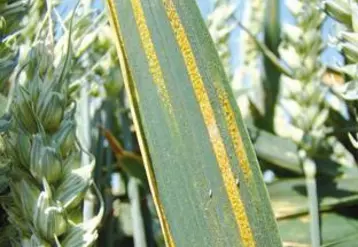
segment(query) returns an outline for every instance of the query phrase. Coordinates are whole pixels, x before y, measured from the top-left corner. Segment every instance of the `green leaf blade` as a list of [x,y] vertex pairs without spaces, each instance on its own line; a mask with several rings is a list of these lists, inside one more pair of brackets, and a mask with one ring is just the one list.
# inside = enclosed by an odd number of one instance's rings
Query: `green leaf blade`
[[152,1],[112,1],[108,0],[112,21],[112,25],[121,36],[117,42],[124,50],[132,77],[131,85],[136,93],[135,98],[152,165],[146,165],[147,175],[153,171],[157,188],[161,211],[168,227],[167,245],[175,246],[280,246],[281,242],[258,164],[257,160],[216,51],[194,1]]

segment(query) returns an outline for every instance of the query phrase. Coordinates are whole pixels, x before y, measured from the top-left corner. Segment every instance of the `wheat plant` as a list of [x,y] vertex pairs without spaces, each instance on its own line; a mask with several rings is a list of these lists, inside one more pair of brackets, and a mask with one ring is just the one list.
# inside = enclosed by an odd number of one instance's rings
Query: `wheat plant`
[[[126,247],[165,246],[296,246],[355,246],[358,236],[356,232],[358,196],[357,113],[357,0],[326,1],[290,0],[241,1],[217,0],[187,0],[81,0],[77,8],[74,1],[36,0],[0,0],[0,205],[0,246],[122,246]],[[342,54],[341,64],[332,64],[335,48]]]
[[[358,120],[357,104],[358,96],[358,83],[357,81],[358,77],[357,70],[358,62],[357,55],[358,41],[357,37],[358,29],[357,23],[358,19],[357,13],[358,5],[357,1],[343,1],[324,1],[323,6],[326,12],[338,22],[340,26],[337,30],[336,37],[333,42],[333,45],[337,47],[344,56],[346,60],[346,64],[338,67],[338,70],[347,76],[348,82],[342,86],[336,88],[336,89],[348,103],[350,108],[351,116],[357,120]],[[358,142],[357,144],[358,136],[353,132],[348,133],[350,139],[354,147],[358,149]]]
[[[81,147],[76,137],[76,125],[75,118],[76,102],[70,98],[69,85],[69,69],[71,65],[72,54],[71,43],[71,31],[67,32],[68,40],[67,51],[55,67],[54,54],[51,45],[39,42],[30,50],[28,58],[18,74],[27,69],[26,81],[21,85],[19,76],[15,77],[14,95],[11,107],[1,120],[1,136],[4,148],[3,162],[8,164],[9,168],[7,173],[10,190],[6,201],[2,202],[12,228],[17,232],[10,237],[10,242],[16,246],[91,246],[98,237],[96,229],[103,214],[102,204],[98,215],[82,223],[82,212],[79,206],[88,190],[93,187],[100,199],[101,197],[91,177],[95,162],[93,156]],[[80,150],[90,157],[90,163],[80,166]]]

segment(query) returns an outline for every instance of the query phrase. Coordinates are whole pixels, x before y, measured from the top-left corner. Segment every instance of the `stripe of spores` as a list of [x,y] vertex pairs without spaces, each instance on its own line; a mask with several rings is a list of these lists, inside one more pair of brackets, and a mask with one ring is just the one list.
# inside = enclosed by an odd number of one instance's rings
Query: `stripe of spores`
[[177,42],[182,55],[194,90],[195,96],[200,107],[201,111],[209,136],[223,179],[224,183],[236,220],[244,246],[256,246],[255,241],[252,233],[247,215],[243,203],[240,198],[240,194],[236,184],[235,179],[230,167],[228,155],[217,125],[213,109],[210,103],[208,94],[206,90],[201,76],[189,41],[184,28],[173,4],[171,0],[163,0],[163,2],[168,18],[170,22]]
[[216,88],[220,102],[221,107],[222,107],[227,125],[229,132],[230,137],[234,145],[234,149],[237,156],[240,161],[240,167],[244,175],[245,183],[248,183],[252,181],[252,173],[246,150],[245,149],[243,139],[240,133],[237,123],[235,115],[230,102],[226,93],[224,89],[220,88]]
[[[156,184],[153,172],[149,166],[148,160],[146,163],[146,167],[148,178],[151,188],[154,202],[155,202],[158,213],[159,218],[163,229],[164,236],[166,241],[166,245],[170,247],[174,247],[175,245],[173,238],[171,234],[167,220],[165,216],[163,207],[160,201]],[[107,3],[110,14],[110,21],[116,35],[116,44],[119,55],[125,51],[121,51],[123,43],[122,35],[120,31],[119,19],[117,15],[117,10],[115,2],[112,0],[107,0]],[[138,29],[143,31],[143,24],[146,31],[147,35],[143,37],[150,38],[144,19],[144,25],[143,22],[143,12],[139,2],[133,4],[132,0],[132,7],[140,8],[141,12],[134,11],[134,13],[141,14],[139,17],[135,15],[135,18],[137,22]],[[163,95],[167,95],[165,85],[161,84],[164,80],[159,79],[159,84],[157,79],[157,81],[160,91]],[[153,64],[159,65],[159,63],[152,62],[152,71],[156,76],[158,78],[162,75],[161,71],[157,72],[158,70]],[[141,26],[142,29],[139,28],[138,19]],[[150,51],[146,50],[146,55]],[[167,101],[169,97],[164,97]],[[148,48],[148,45],[142,48]],[[129,90],[130,85],[127,85]],[[121,54],[124,56],[126,54]],[[150,57],[153,59],[153,56]]]
[[147,25],[146,20],[142,6],[140,0],[131,0],[132,7],[134,16],[139,33],[141,39],[142,47],[146,55],[147,60],[149,68],[149,71],[152,77],[154,82],[157,86],[159,90],[160,97],[163,101],[164,105],[168,111],[173,121],[175,121],[175,119],[171,102],[165,82],[162,70],[157,56],[151,35],[149,29]]

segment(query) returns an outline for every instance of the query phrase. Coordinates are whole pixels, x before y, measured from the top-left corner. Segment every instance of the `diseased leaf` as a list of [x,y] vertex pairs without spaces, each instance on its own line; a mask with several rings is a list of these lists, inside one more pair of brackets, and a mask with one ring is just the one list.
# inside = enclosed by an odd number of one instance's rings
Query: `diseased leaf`
[[111,24],[114,32],[126,88],[132,102],[132,112],[140,144],[146,171],[166,241],[167,246],[281,246],[281,242],[259,166],[245,127],[214,45],[194,1],[164,0],[136,0],[124,1],[107,0]]

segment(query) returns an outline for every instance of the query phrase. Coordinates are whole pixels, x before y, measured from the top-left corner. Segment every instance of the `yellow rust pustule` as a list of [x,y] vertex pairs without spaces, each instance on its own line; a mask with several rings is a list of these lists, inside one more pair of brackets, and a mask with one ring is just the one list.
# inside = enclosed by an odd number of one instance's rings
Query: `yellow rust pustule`
[[[133,121],[138,135],[137,135],[142,154],[147,176],[155,205],[161,225],[166,244],[166,246],[171,247],[176,247],[172,236],[170,230],[161,202],[159,198],[159,194],[156,183],[154,175],[151,167],[149,157],[147,153],[141,131],[139,122],[137,121],[137,117],[134,117]],[[115,34],[116,42],[116,46],[119,58],[120,64],[124,79],[125,85],[126,90],[129,96],[131,103],[131,111],[133,116],[137,115],[135,110],[133,106],[134,102],[134,97],[136,97],[139,101],[138,95],[135,96],[131,95],[131,92],[129,83],[129,75],[127,74],[127,70],[125,60],[124,45],[122,37],[120,30],[119,20],[117,15],[116,6],[114,0],[107,0],[107,4],[110,15],[110,23]]]
[[230,137],[233,143],[236,155],[240,162],[239,166],[242,171],[244,176],[245,182],[250,182],[252,178],[252,174],[247,155],[242,138],[239,131],[234,113],[232,107],[225,91],[221,88],[216,88],[220,102],[220,104],[224,112],[226,122],[229,132]]
[[244,246],[254,247],[256,245],[243,202],[241,200],[239,191],[236,184],[235,178],[231,170],[230,163],[227,152],[216,121],[214,111],[211,105],[208,94],[198,68],[193,51],[185,30],[177,13],[174,5],[171,0],[163,0],[164,6],[178,45],[183,57],[186,67],[189,76],[194,90],[195,96],[200,107],[201,111],[209,136],[223,179],[225,188],[232,207]]
[[173,110],[168,92],[163,75],[163,74],[157,55],[149,29],[147,25],[142,5],[140,0],[131,0],[134,16],[141,41],[148,63],[149,71],[152,76],[154,83],[158,86],[159,94],[165,106],[169,112],[170,116],[175,120]]

